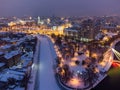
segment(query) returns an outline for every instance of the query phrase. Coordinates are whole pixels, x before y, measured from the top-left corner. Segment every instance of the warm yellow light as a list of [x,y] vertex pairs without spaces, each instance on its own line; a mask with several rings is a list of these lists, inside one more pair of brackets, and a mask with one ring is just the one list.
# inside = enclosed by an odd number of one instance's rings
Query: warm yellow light
[[109,36],[108,38],[107,36],[102,39],[105,41],[109,41]]
[[58,57],[62,57],[63,56],[59,53],[58,52]]
[[95,52],[94,54],[93,52],[92,57],[97,58],[97,54]]
[[66,73],[65,72],[62,68],[61,74],[62,76]]
[[75,57],[70,60],[75,61],[79,59]]
[[103,68],[106,64],[106,62],[101,62],[100,64]]
[[70,62],[69,65],[72,66],[76,66],[75,62]]
[[97,68],[96,67],[94,73],[99,73],[99,69]]
[[88,50],[87,50],[85,54],[88,58],[89,57],[89,53],[90,54]]
[[60,62],[59,67],[63,67],[63,64],[61,63]]
[[80,85],[80,82],[78,78],[72,78],[69,82],[70,85],[77,87]]
[[63,63],[66,61],[62,58],[61,61]]

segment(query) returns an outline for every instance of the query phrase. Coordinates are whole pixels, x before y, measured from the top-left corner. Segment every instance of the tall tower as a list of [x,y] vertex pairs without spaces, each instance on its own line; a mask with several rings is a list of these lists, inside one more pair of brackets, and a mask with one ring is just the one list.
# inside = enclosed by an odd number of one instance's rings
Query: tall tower
[[38,20],[37,24],[39,25],[41,23],[40,18],[38,15]]

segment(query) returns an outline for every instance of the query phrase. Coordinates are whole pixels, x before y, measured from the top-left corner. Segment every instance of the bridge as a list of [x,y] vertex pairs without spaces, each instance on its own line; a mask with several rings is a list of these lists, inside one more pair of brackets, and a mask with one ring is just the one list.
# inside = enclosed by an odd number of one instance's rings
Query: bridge
[[111,45],[110,49],[111,47],[112,57],[116,56],[117,58],[117,60],[113,60],[113,62],[117,62],[115,61],[120,62],[120,52],[116,50],[115,51],[115,46],[119,41],[120,43],[120,38],[116,39],[113,43],[112,41]]
[[[117,66],[120,66],[120,51],[119,53],[116,49],[115,51],[115,46],[119,41],[120,43],[120,38],[117,39],[111,43],[110,47],[104,55],[104,57],[103,61],[106,62],[104,69],[105,67],[105,71],[108,71],[112,64],[116,64],[115,65],[117,64]],[[114,59],[115,55],[117,59],[117,60]]]
[[[115,40],[114,40],[110,45],[109,49],[103,54],[103,59],[101,63],[99,64],[103,67],[100,69],[104,72],[108,71],[110,69],[111,65],[115,63],[115,64],[118,63],[120,67],[120,51],[119,53],[116,49],[115,51],[115,46],[119,41],[120,43],[120,38],[119,38]],[[116,55],[117,60],[114,60],[114,58]]]

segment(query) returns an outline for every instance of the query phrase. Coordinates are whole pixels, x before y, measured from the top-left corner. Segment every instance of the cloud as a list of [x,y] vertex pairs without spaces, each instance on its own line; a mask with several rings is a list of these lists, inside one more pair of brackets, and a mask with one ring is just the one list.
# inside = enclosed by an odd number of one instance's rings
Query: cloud
[[115,13],[120,14],[120,10],[119,12],[120,7],[119,5],[120,1],[118,0],[0,0],[0,16],[7,16],[12,15],[23,16],[24,14],[31,15],[49,15],[47,16],[55,14],[58,15],[95,15],[110,14]]

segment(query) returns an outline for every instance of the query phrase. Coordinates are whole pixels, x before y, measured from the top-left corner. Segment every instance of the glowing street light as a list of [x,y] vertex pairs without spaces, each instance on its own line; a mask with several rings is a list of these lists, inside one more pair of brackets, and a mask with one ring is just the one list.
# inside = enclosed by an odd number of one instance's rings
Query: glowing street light
[[76,87],[80,86],[80,82],[78,78],[72,78],[71,80],[70,78],[69,84],[75,87]]

